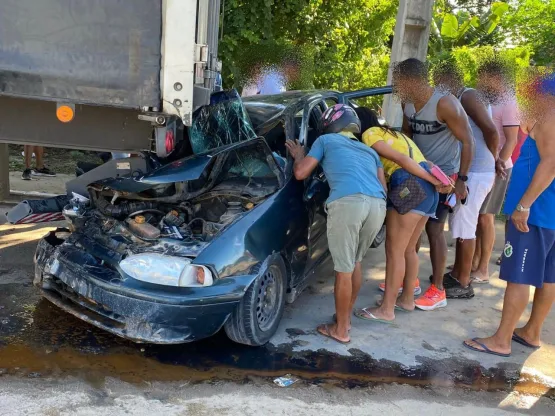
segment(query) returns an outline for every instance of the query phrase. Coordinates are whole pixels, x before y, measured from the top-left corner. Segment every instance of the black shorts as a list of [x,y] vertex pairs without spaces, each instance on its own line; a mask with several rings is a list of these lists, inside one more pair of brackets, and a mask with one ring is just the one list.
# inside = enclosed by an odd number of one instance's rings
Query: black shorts
[[451,209],[446,203],[449,194],[439,194],[439,202],[436,209],[435,218],[431,217],[429,221],[440,223],[445,223],[447,220]]

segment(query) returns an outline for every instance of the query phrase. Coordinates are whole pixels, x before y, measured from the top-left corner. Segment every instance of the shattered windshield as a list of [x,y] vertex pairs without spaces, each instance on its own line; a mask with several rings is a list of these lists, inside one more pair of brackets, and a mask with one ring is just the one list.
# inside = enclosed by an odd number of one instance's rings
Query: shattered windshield
[[192,149],[195,154],[199,154],[222,146],[236,143],[252,139],[257,137],[242,101],[236,91],[219,93],[211,105],[200,108],[194,118],[191,130],[190,138]]

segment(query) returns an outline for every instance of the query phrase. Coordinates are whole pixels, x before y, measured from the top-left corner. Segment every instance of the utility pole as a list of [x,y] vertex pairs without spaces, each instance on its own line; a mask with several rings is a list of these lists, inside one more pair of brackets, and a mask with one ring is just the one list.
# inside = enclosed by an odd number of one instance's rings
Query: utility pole
[[[387,81],[388,86],[392,84],[392,72],[394,64],[409,58],[416,58],[422,61],[426,60],[434,0],[399,0],[399,7],[396,20],[396,24]],[[396,100],[391,95],[387,95],[384,100],[383,107],[383,115],[390,126],[399,127],[402,125],[402,112],[400,103]]]

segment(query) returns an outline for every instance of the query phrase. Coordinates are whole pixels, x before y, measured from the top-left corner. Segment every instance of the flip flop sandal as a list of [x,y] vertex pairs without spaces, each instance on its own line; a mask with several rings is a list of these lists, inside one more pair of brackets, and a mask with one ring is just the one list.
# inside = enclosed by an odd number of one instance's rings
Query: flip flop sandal
[[340,340],[332,335],[329,329],[329,326],[330,325],[327,324],[323,325],[324,330],[325,328],[325,333],[319,330],[323,326],[321,326],[317,327],[317,333],[320,335],[333,340],[341,344],[345,345],[350,343],[352,341],[344,341]]
[[485,280],[477,276],[471,276],[471,283],[480,284],[489,284],[490,281],[489,280]]
[[507,354],[496,352],[492,350],[491,350],[484,344],[476,340],[479,338],[474,338],[471,340],[484,349],[479,349],[468,344],[464,340],[463,344],[465,347],[473,351],[488,354],[507,358],[511,356],[511,353]]
[[372,321],[386,324],[390,325],[394,323],[394,321],[391,321],[383,319],[378,318],[366,309],[368,308],[363,308],[355,311],[355,316],[361,319],[368,321]]
[[524,339],[515,333],[513,333],[512,340],[528,348],[530,348],[534,350],[537,350],[542,347],[540,346],[534,345],[529,343]]

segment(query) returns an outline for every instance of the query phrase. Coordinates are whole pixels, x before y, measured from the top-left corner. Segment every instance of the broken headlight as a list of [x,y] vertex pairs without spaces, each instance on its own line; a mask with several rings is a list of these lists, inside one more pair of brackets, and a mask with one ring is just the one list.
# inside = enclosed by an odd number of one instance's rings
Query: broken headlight
[[159,285],[179,287],[196,287],[211,286],[213,283],[213,275],[207,267],[200,265],[192,265],[190,259],[159,254],[151,253],[153,254],[144,253],[128,256],[119,263],[120,268],[128,275],[133,278],[141,281]]

